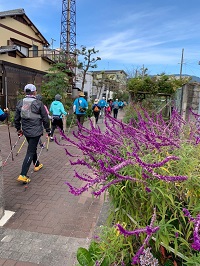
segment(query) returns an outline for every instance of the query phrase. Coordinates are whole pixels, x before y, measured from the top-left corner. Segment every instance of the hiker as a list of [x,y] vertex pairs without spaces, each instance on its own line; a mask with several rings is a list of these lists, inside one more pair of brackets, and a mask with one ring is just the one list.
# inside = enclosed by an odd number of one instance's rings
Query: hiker
[[101,111],[100,115],[101,117],[104,113],[105,115],[105,109],[107,105],[105,98],[106,97],[102,97],[102,98],[99,102],[99,106],[101,107]]
[[124,102],[123,101],[119,101],[119,109],[122,110],[123,110],[124,104]]
[[112,105],[113,114],[114,118],[118,119],[117,118],[119,107],[119,103],[117,98],[112,104]]
[[50,109],[50,113],[52,113],[52,123],[51,134],[50,141],[53,141],[54,139],[53,135],[56,128],[57,127],[59,127],[64,134],[63,127],[63,122],[62,118],[63,114],[65,117],[68,113],[65,110],[63,105],[61,101],[62,98],[61,95],[57,94],[56,96],[55,94],[55,99],[51,104]]
[[5,120],[8,116],[9,109],[8,108],[4,109],[4,112],[0,107],[0,120],[1,122]]
[[[47,106],[44,104],[45,109],[48,115],[49,119],[52,119],[52,117],[51,117]],[[42,101],[42,97],[43,99],[42,95],[38,94],[36,95],[36,99]]]
[[43,103],[39,100],[36,99],[36,87],[32,84],[27,84],[24,89],[25,94],[26,94],[25,98],[21,100],[17,103],[14,121],[18,136],[25,135],[28,145],[26,155],[23,162],[22,167],[21,173],[16,180],[24,183],[29,183],[31,180],[27,176],[28,171],[32,161],[34,165],[34,171],[38,171],[44,166],[39,161],[37,157],[37,146],[40,138],[43,134],[43,126],[45,129],[49,136],[50,134],[49,119]]
[[112,99],[109,99],[108,101],[110,108],[110,112],[112,112],[112,103],[113,103]]
[[101,108],[98,103],[100,101],[97,99],[95,99],[93,106],[92,104],[92,109],[95,119],[96,125],[98,121]]
[[82,92],[79,92],[79,97],[74,100],[73,107],[73,111],[77,118],[78,124],[78,129],[80,132],[83,125],[84,121],[85,114],[86,116],[86,111],[88,108],[88,104],[85,98],[84,97],[84,92],[80,91]]
[[110,116],[111,112],[111,107],[108,103],[106,109],[106,114],[109,114]]

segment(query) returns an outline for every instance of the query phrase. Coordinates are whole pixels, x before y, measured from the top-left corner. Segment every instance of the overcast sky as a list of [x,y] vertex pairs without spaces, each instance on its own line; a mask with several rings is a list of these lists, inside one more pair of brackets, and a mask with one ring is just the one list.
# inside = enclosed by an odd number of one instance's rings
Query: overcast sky
[[[137,68],[147,67],[150,74],[159,74],[163,72],[167,74],[179,74],[182,51],[184,48],[183,74],[187,74],[200,76],[200,65],[198,64],[200,60],[200,21],[199,16],[200,4],[200,0],[168,0],[164,1],[158,0],[142,0],[138,1],[132,0],[76,0],[76,34],[77,48],[84,44],[87,48],[94,48],[99,51],[98,55],[103,59],[98,64],[98,70],[105,70],[122,69],[129,72]],[[22,0],[0,0],[0,11],[4,11],[19,8],[24,8],[26,14],[49,42],[51,44],[51,37],[55,40],[53,44],[53,48],[59,48],[60,42],[62,0],[36,0],[32,1]]]

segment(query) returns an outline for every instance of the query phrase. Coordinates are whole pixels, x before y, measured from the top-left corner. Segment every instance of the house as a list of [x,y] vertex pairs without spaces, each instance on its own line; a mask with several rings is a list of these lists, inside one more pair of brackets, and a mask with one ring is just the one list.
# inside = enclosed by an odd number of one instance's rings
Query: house
[[3,108],[7,106],[12,109],[14,109],[17,101],[18,95],[22,93],[24,86],[28,83],[34,83],[39,91],[43,77],[55,59],[55,54],[52,53],[52,50],[48,48],[50,44],[49,43],[25,13],[24,9],[16,9],[14,10],[0,12],[0,88],[0,104]]
[[[84,86],[83,87],[83,91],[85,95],[87,100],[90,101],[92,97],[92,91],[93,77],[92,72],[87,72],[85,78]],[[83,70],[76,68],[76,74],[75,87],[73,91],[74,91],[72,97],[72,98],[76,98],[78,96],[78,92],[82,90],[83,74]]]
[[123,70],[104,70],[100,71],[93,71],[93,78],[92,97],[95,98],[101,98],[105,96],[106,100],[114,98],[113,97],[113,92],[118,91],[122,91],[126,88],[127,80],[127,73]]

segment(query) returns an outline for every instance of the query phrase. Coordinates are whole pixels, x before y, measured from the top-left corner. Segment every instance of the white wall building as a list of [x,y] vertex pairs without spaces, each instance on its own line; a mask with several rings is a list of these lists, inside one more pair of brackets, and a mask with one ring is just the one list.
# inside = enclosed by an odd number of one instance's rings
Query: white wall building
[[[87,96],[87,100],[90,101],[92,97],[92,89],[93,81],[93,77],[91,72],[87,72],[86,75],[86,79],[85,81],[83,90],[86,96]],[[76,69],[76,83],[75,87],[79,89],[80,91],[81,89],[83,77],[83,70],[79,69]]]

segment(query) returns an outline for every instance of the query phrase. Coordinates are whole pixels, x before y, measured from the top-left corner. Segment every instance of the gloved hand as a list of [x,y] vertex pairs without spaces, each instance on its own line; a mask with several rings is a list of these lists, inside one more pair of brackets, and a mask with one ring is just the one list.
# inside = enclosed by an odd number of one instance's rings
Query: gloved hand
[[21,129],[17,131],[18,137],[24,136],[23,135],[23,131]]
[[48,128],[46,131],[46,132],[49,138],[51,136],[51,132]]
[[4,110],[5,113],[8,113],[9,111],[8,107],[7,109],[6,107]]

